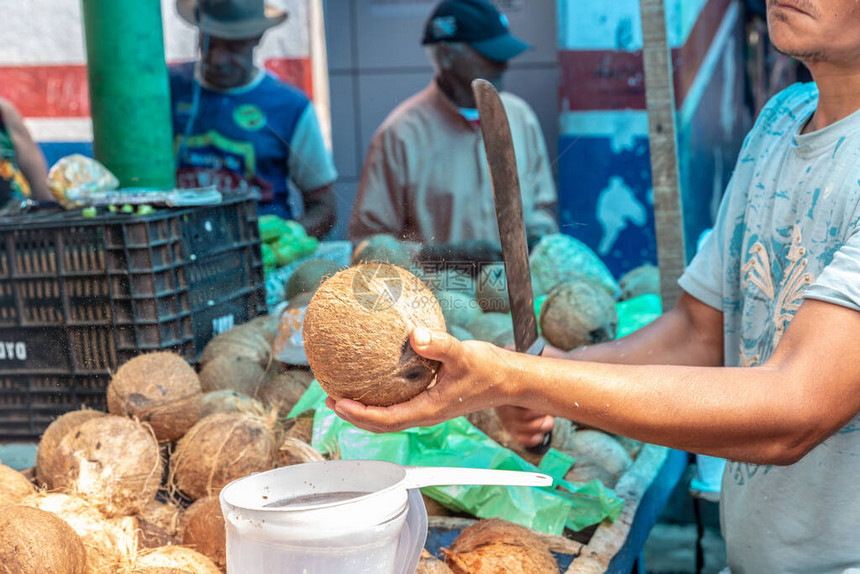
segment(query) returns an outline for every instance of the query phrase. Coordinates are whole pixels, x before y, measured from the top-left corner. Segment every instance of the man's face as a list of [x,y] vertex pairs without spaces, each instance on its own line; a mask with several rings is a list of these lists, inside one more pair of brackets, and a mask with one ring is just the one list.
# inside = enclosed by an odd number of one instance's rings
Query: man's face
[[860,64],[860,0],[767,0],[767,17],[770,39],[778,50],[807,64],[826,62],[837,64]]
[[245,85],[251,81],[255,72],[253,61],[253,52],[262,37],[257,37],[248,39],[230,40],[211,36],[207,39],[201,34],[200,39],[203,67],[203,77],[208,84],[221,89],[230,89]]
[[464,45],[453,60],[449,70],[449,74],[467,86],[471,86],[473,80],[479,78],[489,81],[500,92],[504,86],[504,74],[507,69],[507,63],[494,61],[485,57],[468,45]]

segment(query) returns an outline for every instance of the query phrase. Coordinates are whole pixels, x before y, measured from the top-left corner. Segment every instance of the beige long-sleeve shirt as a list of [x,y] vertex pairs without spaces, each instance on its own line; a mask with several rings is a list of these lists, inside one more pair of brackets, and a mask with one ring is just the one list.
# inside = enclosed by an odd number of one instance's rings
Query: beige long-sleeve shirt
[[[409,241],[456,242],[473,239],[500,241],[485,150],[479,126],[465,119],[433,81],[429,86],[397,107],[376,132],[368,149],[348,230],[349,239],[358,240],[376,233],[387,233]],[[557,195],[544,139],[535,114],[523,100],[509,93],[502,93],[501,97],[509,119],[520,178],[525,226],[530,236],[556,232],[558,228],[556,214]]]

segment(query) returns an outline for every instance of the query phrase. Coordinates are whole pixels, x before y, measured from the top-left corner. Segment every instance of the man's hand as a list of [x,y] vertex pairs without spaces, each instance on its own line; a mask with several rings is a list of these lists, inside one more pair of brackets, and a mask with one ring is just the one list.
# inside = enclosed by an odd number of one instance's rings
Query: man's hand
[[503,426],[520,445],[531,447],[540,444],[545,434],[553,429],[554,423],[554,417],[529,409],[513,406],[500,406],[495,409]]
[[514,376],[505,366],[517,356],[490,344],[478,341],[461,342],[446,333],[417,328],[411,333],[410,341],[414,351],[422,357],[442,362],[435,385],[406,402],[387,407],[366,406],[359,402],[347,399],[336,401],[329,396],[325,403],[346,421],[374,432],[392,432],[416,426],[430,426],[481,409],[505,404],[509,396],[506,383]]

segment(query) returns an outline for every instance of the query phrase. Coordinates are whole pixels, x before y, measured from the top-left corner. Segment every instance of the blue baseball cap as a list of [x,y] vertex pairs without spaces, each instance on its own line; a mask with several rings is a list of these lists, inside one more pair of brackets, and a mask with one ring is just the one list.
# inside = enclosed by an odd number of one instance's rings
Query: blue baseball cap
[[493,61],[504,62],[522,53],[531,47],[528,44],[510,34],[507,17],[492,4],[484,0],[443,0],[436,7],[426,22],[422,44],[426,45],[442,42],[462,42],[468,44],[483,56]]

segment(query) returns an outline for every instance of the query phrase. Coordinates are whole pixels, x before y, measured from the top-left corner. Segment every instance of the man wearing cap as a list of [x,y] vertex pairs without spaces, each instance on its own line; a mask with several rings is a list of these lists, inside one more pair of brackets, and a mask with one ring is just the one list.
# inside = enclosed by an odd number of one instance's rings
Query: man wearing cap
[[530,241],[557,230],[555,211],[557,197],[543,135],[535,114],[523,100],[501,90],[508,61],[528,49],[528,45],[510,34],[505,16],[485,0],[444,0],[436,6],[426,24],[423,41],[436,72],[429,86],[397,107],[375,133],[366,156],[348,233],[354,241],[380,232],[422,243],[421,260],[499,260],[499,235],[488,168],[471,82],[478,77],[491,82],[500,92],[511,126],[521,185],[525,226]]
[[[260,194],[260,212],[298,220],[311,236],[323,237],[335,222],[334,182],[337,176],[331,156],[324,143],[313,106],[303,93],[254,65],[253,54],[265,31],[285,21],[288,14],[264,5],[263,0],[177,0],[176,6],[181,17],[199,29],[200,61],[173,66],[170,73],[177,158],[177,182],[180,187],[188,188],[215,184],[223,191],[255,191]],[[304,215],[295,218],[288,201],[288,181],[300,191],[304,204]]]

